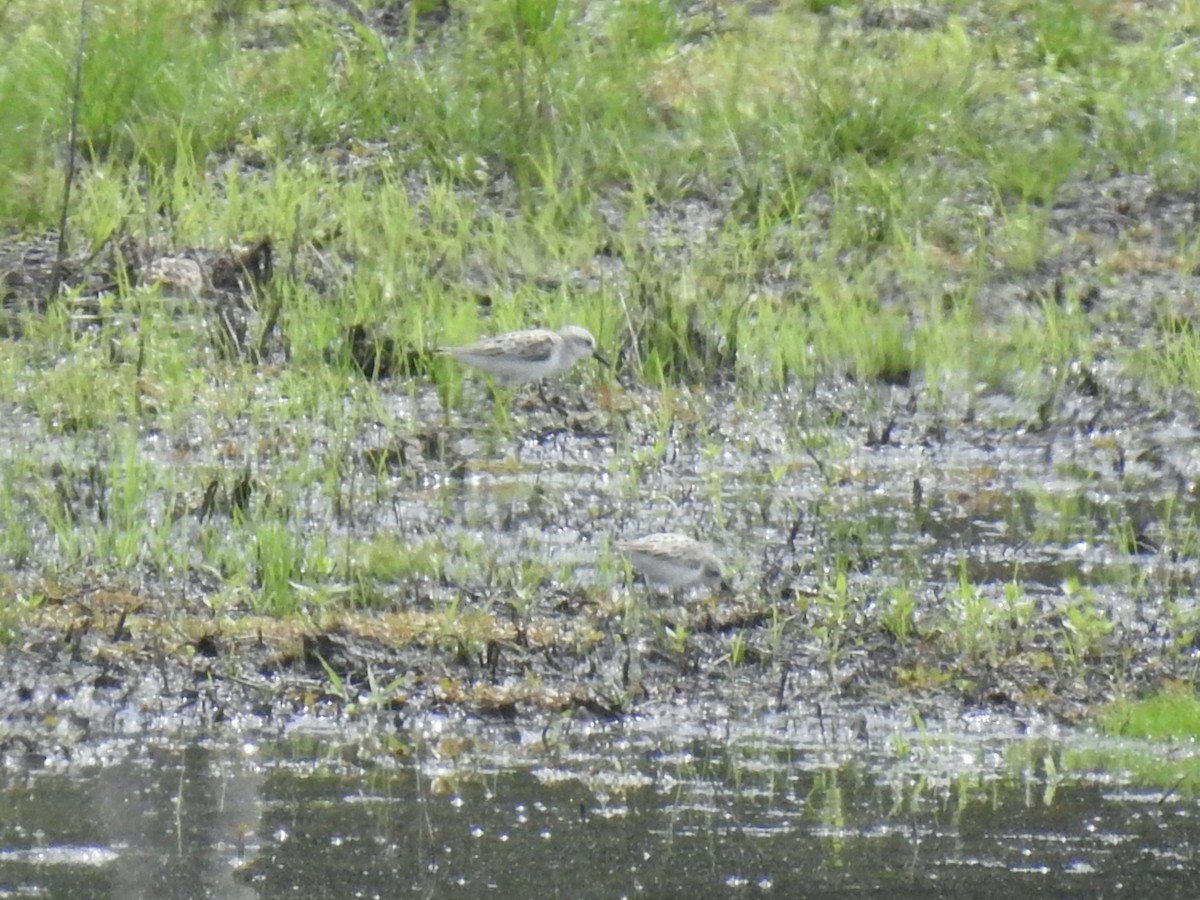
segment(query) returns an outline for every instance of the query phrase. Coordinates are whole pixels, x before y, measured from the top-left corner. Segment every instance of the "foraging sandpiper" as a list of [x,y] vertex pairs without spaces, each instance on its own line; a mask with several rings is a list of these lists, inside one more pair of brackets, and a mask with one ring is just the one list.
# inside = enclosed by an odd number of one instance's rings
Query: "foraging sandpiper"
[[701,584],[707,587],[727,587],[721,562],[707,545],[678,533],[656,533],[631,541],[619,541],[615,543],[616,549],[627,557],[632,567],[650,582],[662,585],[673,590]]
[[607,360],[597,352],[595,339],[589,331],[579,325],[566,325],[555,331],[541,328],[510,332],[482,339],[473,344],[444,350],[460,361],[508,382],[535,382],[564,373],[578,360],[590,356],[608,366]]

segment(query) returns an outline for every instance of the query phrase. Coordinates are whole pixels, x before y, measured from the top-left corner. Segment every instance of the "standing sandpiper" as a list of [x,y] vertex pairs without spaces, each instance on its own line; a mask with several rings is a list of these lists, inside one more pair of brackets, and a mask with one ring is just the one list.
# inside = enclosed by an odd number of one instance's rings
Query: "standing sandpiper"
[[722,564],[708,546],[689,537],[675,533],[656,533],[631,541],[617,541],[614,547],[628,558],[631,566],[650,582],[659,584],[673,590],[701,584],[707,587],[725,586]]
[[566,325],[555,331],[542,328],[510,332],[482,339],[473,344],[449,348],[445,351],[464,363],[473,366],[502,380],[516,383],[535,382],[564,373],[578,360],[590,356],[608,366],[607,361],[597,352],[595,339],[589,331],[579,325]]

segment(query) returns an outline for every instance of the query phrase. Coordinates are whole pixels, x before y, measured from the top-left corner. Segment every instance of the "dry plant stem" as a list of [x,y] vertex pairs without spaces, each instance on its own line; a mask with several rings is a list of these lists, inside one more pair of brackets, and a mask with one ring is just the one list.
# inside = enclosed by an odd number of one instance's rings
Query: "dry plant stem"
[[72,96],[70,108],[63,196],[55,261],[45,301],[47,307],[57,295],[62,281],[64,263],[67,252],[67,226],[71,191],[76,165],[76,150],[78,122],[82,85],[82,64],[86,39],[87,11],[87,0],[81,0],[79,21],[80,25],[79,38],[75,57]]
[[[276,330],[283,303],[283,298],[279,284],[272,279],[271,285],[271,304],[267,320],[260,337],[258,348],[258,357],[261,361],[266,355],[268,341],[272,333]],[[301,216],[301,209],[298,203],[294,211],[294,226],[292,240],[290,244],[288,269],[289,275],[289,283],[294,286],[298,279],[298,263],[300,240]]]

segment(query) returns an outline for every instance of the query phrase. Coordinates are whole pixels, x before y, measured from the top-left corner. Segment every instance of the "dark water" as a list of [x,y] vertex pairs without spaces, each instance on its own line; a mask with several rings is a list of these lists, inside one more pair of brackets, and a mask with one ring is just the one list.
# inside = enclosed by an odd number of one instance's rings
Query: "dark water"
[[1200,804],[1183,778],[1159,787],[1137,774],[1140,759],[1161,778],[1161,749],[1072,737],[962,732],[951,736],[909,729],[872,739],[882,723],[852,717],[798,728],[783,722],[761,722],[741,732],[653,723],[577,726],[551,722],[541,731],[444,721],[348,744],[326,729],[299,731],[276,743],[191,742],[115,743],[99,748],[90,764],[52,762],[39,770],[10,765],[0,777],[0,897],[622,897],[709,896],[898,897],[1200,897]]

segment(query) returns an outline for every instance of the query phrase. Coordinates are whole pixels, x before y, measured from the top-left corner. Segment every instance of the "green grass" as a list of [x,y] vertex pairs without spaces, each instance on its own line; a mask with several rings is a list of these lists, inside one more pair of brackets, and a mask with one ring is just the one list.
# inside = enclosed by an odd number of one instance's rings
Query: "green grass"
[[[802,7],[757,19],[734,9],[712,39],[683,43],[705,23],[682,19],[665,2],[624,5],[579,24],[580,6],[531,0],[481,6],[431,38],[412,32],[391,38],[302,5],[268,12],[235,7],[219,18],[198,6],[130,2],[91,11],[79,148],[87,164],[71,213],[73,243],[97,246],[127,233],[161,251],[173,246],[215,246],[264,234],[297,244],[306,270],[318,246],[356,261],[338,286],[343,303],[313,320],[297,284],[284,291],[285,325],[296,346],[321,347],[345,320],[376,321],[417,347],[474,333],[465,317],[473,296],[492,294],[494,326],[563,317],[567,306],[608,344],[633,337],[646,379],[702,383],[735,364],[742,378],[758,381],[847,369],[867,379],[975,368],[967,376],[999,377],[971,305],[996,266],[1027,273],[1056,248],[1046,240],[1044,208],[1068,182],[1157,157],[1196,137],[1178,93],[1184,75],[1169,49],[1179,22],[1138,19],[1144,40],[1123,43],[1110,37],[1115,16],[1099,6],[1065,12],[1045,3],[1010,3],[986,28],[961,11],[929,31],[872,29],[855,41]],[[21,140],[7,146],[7,219],[36,227],[56,220],[55,159],[65,140],[64,92],[77,23],[14,3],[8,38],[12,65],[2,72],[24,100],[5,110]],[[662,267],[653,256],[698,241],[687,227],[659,234],[649,202],[740,196],[711,236],[712,250]],[[1031,358],[1075,358],[1087,348],[1079,323],[1049,310],[1033,331],[1013,331],[1005,343]],[[603,282],[583,295],[539,286],[593,270],[598,246],[618,248],[638,289]],[[1129,147],[1116,111],[1131,95],[1172,126],[1153,147]],[[795,285],[787,295],[754,291],[786,259]],[[963,299],[950,307],[923,297],[949,279]],[[623,211],[615,229],[595,212],[601,197]],[[798,338],[783,348],[770,339],[783,331]],[[253,166],[216,164],[228,154]]]
[[[897,520],[838,503],[837,484],[869,481],[838,430],[883,426],[890,387],[954,411],[995,390],[1038,412],[1013,427],[1044,428],[1086,368],[1109,364],[1157,403],[1200,399],[1200,357],[1188,309],[1160,300],[1147,344],[1119,303],[1092,309],[1092,294],[1118,294],[1145,275],[1187,280],[1198,257],[1190,237],[1167,249],[1103,240],[1104,222],[1057,228],[1056,203],[1084,203],[1119,173],[1141,176],[1165,196],[1200,186],[1200,126],[1190,101],[1194,2],[1151,12],[1131,5],[1014,0],[988,5],[950,4],[928,28],[862,28],[854,4],[784,3],[761,17],[734,3],[687,15],[665,0],[605,5],[529,0],[458,6],[443,25],[412,15],[391,34],[317,4],[113,2],[88,6],[75,181],[68,210],[68,287],[45,312],[19,308],[1,325],[0,402],[17,413],[0,472],[0,547],[10,567],[167,576],[190,569],[215,575],[225,601],[268,616],[385,608],[417,582],[451,606],[463,581],[522,621],[535,621],[546,586],[569,579],[573,565],[537,556],[524,569],[492,558],[490,522],[547,524],[575,509],[554,481],[548,514],[522,493],[465,509],[453,479],[505,472],[472,456],[514,446],[522,418],[434,350],[505,329],[578,322],[594,332],[617,372],[581,363],[565,383],[597,399],[616,446],[609,470],[616,494],[632,503],[680,449],[714,461],[733,444],[752,458],[755,416],[782,409],[789,459],[770,463],[782,491],[815,460],[835,521],[828,527],[825,595],[803,611],[831,670],[852,651],[861,607],[856,568],[899,579],[883,591],[879,626],[906,647],[946,629],[943,649],[956,658],[1001,660],[1017,643],[996,638],[999,623],[1032,621],[1018,588],[960,579],[946,591],[947,614],[930,618],[928,588],[912,582],[917,548],[896,565],[885,550],[910,538]],[[8,243],[21,247],[59,222],[79,22],[77,5],[14,0],[1,9],[0,220]],[[138,280],[150,258],[194,254],[207,266],[270,237],[274,278],[241,294],[175,299]],[[1124,511],[1087,505],[1082,491],[1035,493],[1027,538],[1048,543],[1120,540]],[[1110,639],[1086,585],[1075,586],[1056,636],[1077,665]],[[687,484],[720,533],[751,526],[718,474]],[[394,358],[389,381],[364,381],[348,345],[357,324]],[[749,434],[731,438],[712,425],[709,397],[730,393]],[[850,383],[859,393],[852,405],[809,403],[805,393]],[[1163,531],[1188,552],[1188,510],[1164,512]],[[425,520],[407,532],[408,503],[440,510],[440,534]],[[1062,264],[1081,243],[1096,247],[1094,266]],[[1151,591],[1131,567],[1115,566],[1107,578]],[[469,457],[448,477],[438,445]],[[598,522],[615,521],[606,500],[587,499]],[[382,529],[372,510],[397,509]]]
[[1176,685],[1138,699],[1129,698],[1117,700],[1099,712],[1096,723],[1107,734],[1161,741],[1191,741],[1200,735],[1200,700],[1188,685]]

